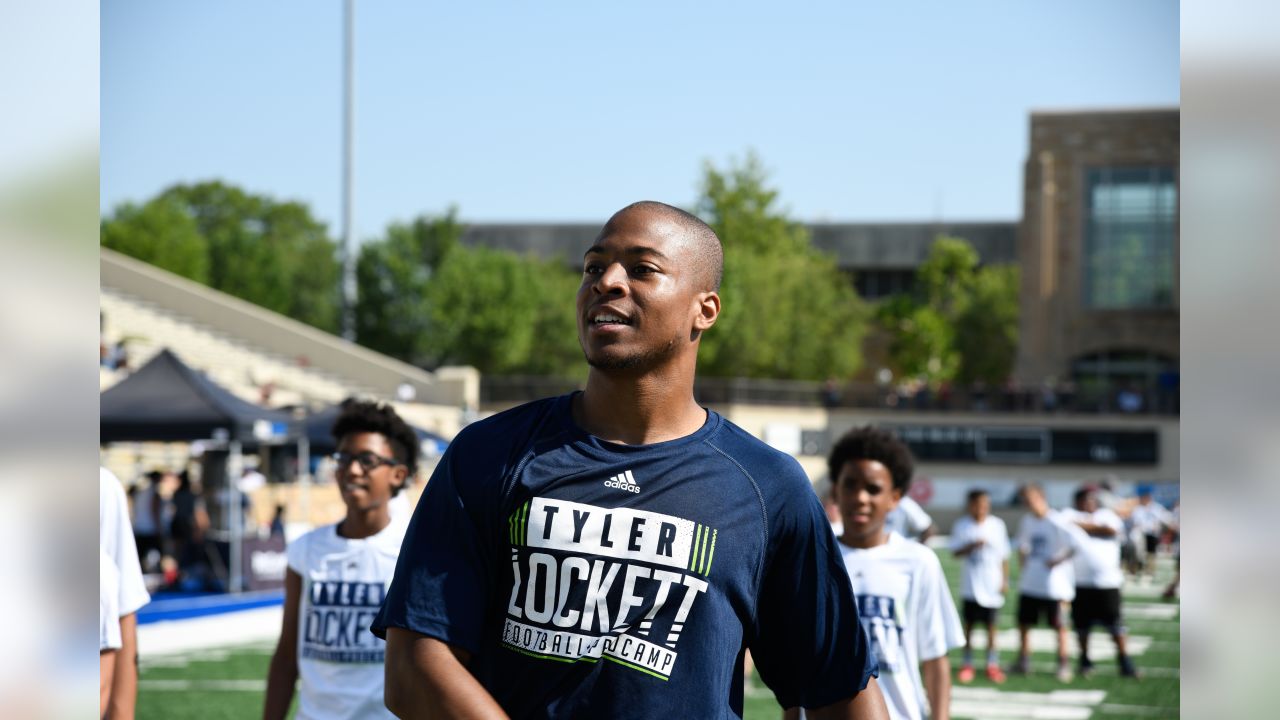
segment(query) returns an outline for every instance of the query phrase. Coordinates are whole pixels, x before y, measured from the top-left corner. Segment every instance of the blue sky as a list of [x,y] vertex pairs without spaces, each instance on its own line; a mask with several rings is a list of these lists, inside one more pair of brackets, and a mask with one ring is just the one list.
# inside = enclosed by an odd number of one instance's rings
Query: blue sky
[[[620,206],[643,197],[687,205],[695,199],[704,161],[723,164],[753,148],[763,160],[786,208],[799,220],[1016,219],[1019,215],[1029,110],[1178,105],[1179,97],[1178,3],[1152,0],[1045,2],[625,2],[421,3],[357,0],[355,228],[361,238],[379,234],[387,223],[456,204],[463,219],[475,221],[601,221]],[[218,178],[275,197],[305,201],[337,234],[341,199],[341,0],[206,3],[114,0],[101,8],[101,207],[146,199],[173,183]]]

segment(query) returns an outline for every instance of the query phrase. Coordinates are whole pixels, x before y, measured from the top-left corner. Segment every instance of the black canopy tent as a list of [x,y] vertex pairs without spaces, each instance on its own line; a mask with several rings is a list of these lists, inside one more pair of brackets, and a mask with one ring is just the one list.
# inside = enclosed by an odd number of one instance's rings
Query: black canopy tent
[[291,442],[303,435],[301,426],[290,413],[263,408],[241,399],[186,364],[168,349],[164,349],[129,377],[100,394],[100,442],[216,440],[226,443],[228,455],[227,472],[227,508],[231,589],[238,590],[241,585],[240,551],[242,514],[233,510],[241,505],[240,491],[236,479],[242,466],[241,450],[244,445]]
[[238,397],[186,364],[168,349],[164,349],[151,360],[124,380],[102,393],[100,397],[100,442],[143,441],[188,441],[221,438],[247,444],[252,444],[273,439],[284,440],[296,438],[300,430],[290,413],[263,408]]

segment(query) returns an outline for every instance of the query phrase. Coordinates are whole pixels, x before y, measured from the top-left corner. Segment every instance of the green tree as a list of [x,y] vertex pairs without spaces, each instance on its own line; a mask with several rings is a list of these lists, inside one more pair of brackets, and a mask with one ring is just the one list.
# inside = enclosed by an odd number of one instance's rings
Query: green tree
[[812,248],[806,228],[792,221],[777,206],[778,192],[767,187],[767,174],[753,152],[745,160],[721,171],[709,162],[705,167],[701,196],[695,208],[721,237],[725,253],[725,278],[720,292],[724,308],[716,326],[704,338],[699,360],[702,374],[726,377],[760,377],[819,380],[829,377],[848,378],[862,362],[861,343],[868,319],[866,309],[832,258]]
[[889,358],[896,376],[922,379],[931,384],[954,380],[967,384],[980,380],[990,383],[1001,383],[1009,376],[1016,353],[1018,310],[1018,271],[1012,266],[979,267],[978,254],[966,240],[941,235],[935,242],[927,259],[918,269],[916,289],[912,295],[902,295],[882,301],[876,308],[877,325],[889,336]]
[[[338,265],[335,244],[327,236],[325,226],[313,218],[305,205],[295,202],[279,202],[265,196],[251,194],[228,184],[215,181],[171,187],[139,208],[124,204],[102,225],[102,244],[206,283],[214,288],[328,331],[336,331],[339,317]],[[185,259],[197,254],[196,247],[204,248],[205,261]]]
[[110,219],[102,221],[100,229],[100,241],[103,246],[206,285],[209,278],[209,256],[207,243],[193,220],[179,203],[163,200],[155,200],[140,206],[130,203],[120,205]]
[[577,339],[571,311],[573,293],[554,298],[551,293],[563,293],[567,286],[568,271],[552,264],[494,249],[457,247],[445,255],[426,290],[430,309],[429,332],[437,364],[470,364],[487,373],[504,374],[546,373],[563,375],[567,370],[559,362],[570,356]]
[[441,217],[422,216],[407,224],[398,223],[388,226],[385,237],[362,244],[357,263],[358,296],[355,313],[358,340],[365,346],[417,365],[431,365],[437,353],[430,330],[431,312],[427,292],[432,276],[446,255],[456,247],[463,229],[456,217],[456,208],[451,208]]
[[1001,382],[1011,375],[1017,352],[1018,339],[1020,272],[1015,265],[983,267],[976,275],[970,299],[955,321],[955,346],[960,358],[957,379],[965,384],[980,380],[993,384]]

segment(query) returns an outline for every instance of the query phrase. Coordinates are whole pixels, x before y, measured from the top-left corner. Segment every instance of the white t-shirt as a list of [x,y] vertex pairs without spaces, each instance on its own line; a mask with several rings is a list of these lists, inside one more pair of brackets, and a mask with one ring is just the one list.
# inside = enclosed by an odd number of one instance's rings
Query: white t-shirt
[[1134,507],[1131,514],[1131,519],[1134,527],[1145,535],[1159,535],[1163,526],[1172,524],[1173,516],[1169,511],[1157,502],[1153,501],[1148,505],[1139,504]]
[[963,557],[961,595],[963,599],[974,601],[986,608],[1002,608],[1006,599],[1000,589],[1004,579],[1003,564],[1011,552],[1006,524],[998,517],[989,514],[981,523],[977,523],[970,515],[964,515],[957,520],[951,532],[950,548],[953,552],[981,539],[985,543]]
[[1116,530],[1117,534],[1111,537],[1092,536],[1081,530],[1076,537],[1080,547],[1073,558],[1076,587],[1111,589],[1121,587],[1124,578],[1120,562],[1124,523],[1118,515],[1109,509],[1102,508],[1092,513],[1087,513],[1072,509],[1062,510],[1064,519],[1074,522],[1082,522],[1110,527]]
[[127,502],[121,482],[108,470],[100,467],[100,549],[115,565],[119,574],[117,610],[121,616],[132,614],[150,601],[141,570],[135,541],[129,519]]
[[859,614],[870,639],[872,651],[879,664],[879,684],[893,720],[917,720],[924,717],[927,701],[919,669],[920,662],[934,659],[963,644],[961,624],[939,561],[934,550],[892,532],[886,544],[865,550],[839,545],[858,602]]
[[1021,568],[1020,583],[1020,593],[1034,597],[1057,600],[1074,600],[1074,571],[1072,561],[1060,562],[1050,569],[1046,562],[1052,558],[1064,557],[1076,549],[1071,530],[1057,511],[1052,510],[1043,518],[1039,518],[1028,512],[1020,521],[1016,543],[1019,550],[1028,554],[1026,561]]
[[100,651],[119,649],[122,645],[119,606],[119,572],[111,558],[100,547]]
[[336,524],[318,528],[294,540],[287,549],[289,567],[303,579],[299,608],[298,649],[300,684],[297,720],[380,718],[393,718],[383,701],[385,643],[369,630],[390,583],[407,526],[407,518],[393,519],[389,526],[374,536],[357,540],[338,536]]
[[932,525],[932,519],[917,502],[908,496],[904,495],[895,509],[890,512],[886,517],[885,525],[886,529],[908,538],[915,538]]

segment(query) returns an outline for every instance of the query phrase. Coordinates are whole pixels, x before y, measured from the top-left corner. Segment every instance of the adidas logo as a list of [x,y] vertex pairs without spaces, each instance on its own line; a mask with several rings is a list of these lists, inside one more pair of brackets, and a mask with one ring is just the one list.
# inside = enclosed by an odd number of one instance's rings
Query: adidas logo
[[632,471],[628,470],[617,475],[613,476],[602,484],[608,487],[619,489],[635,493],[639,493],[641,488],[635,481]]

